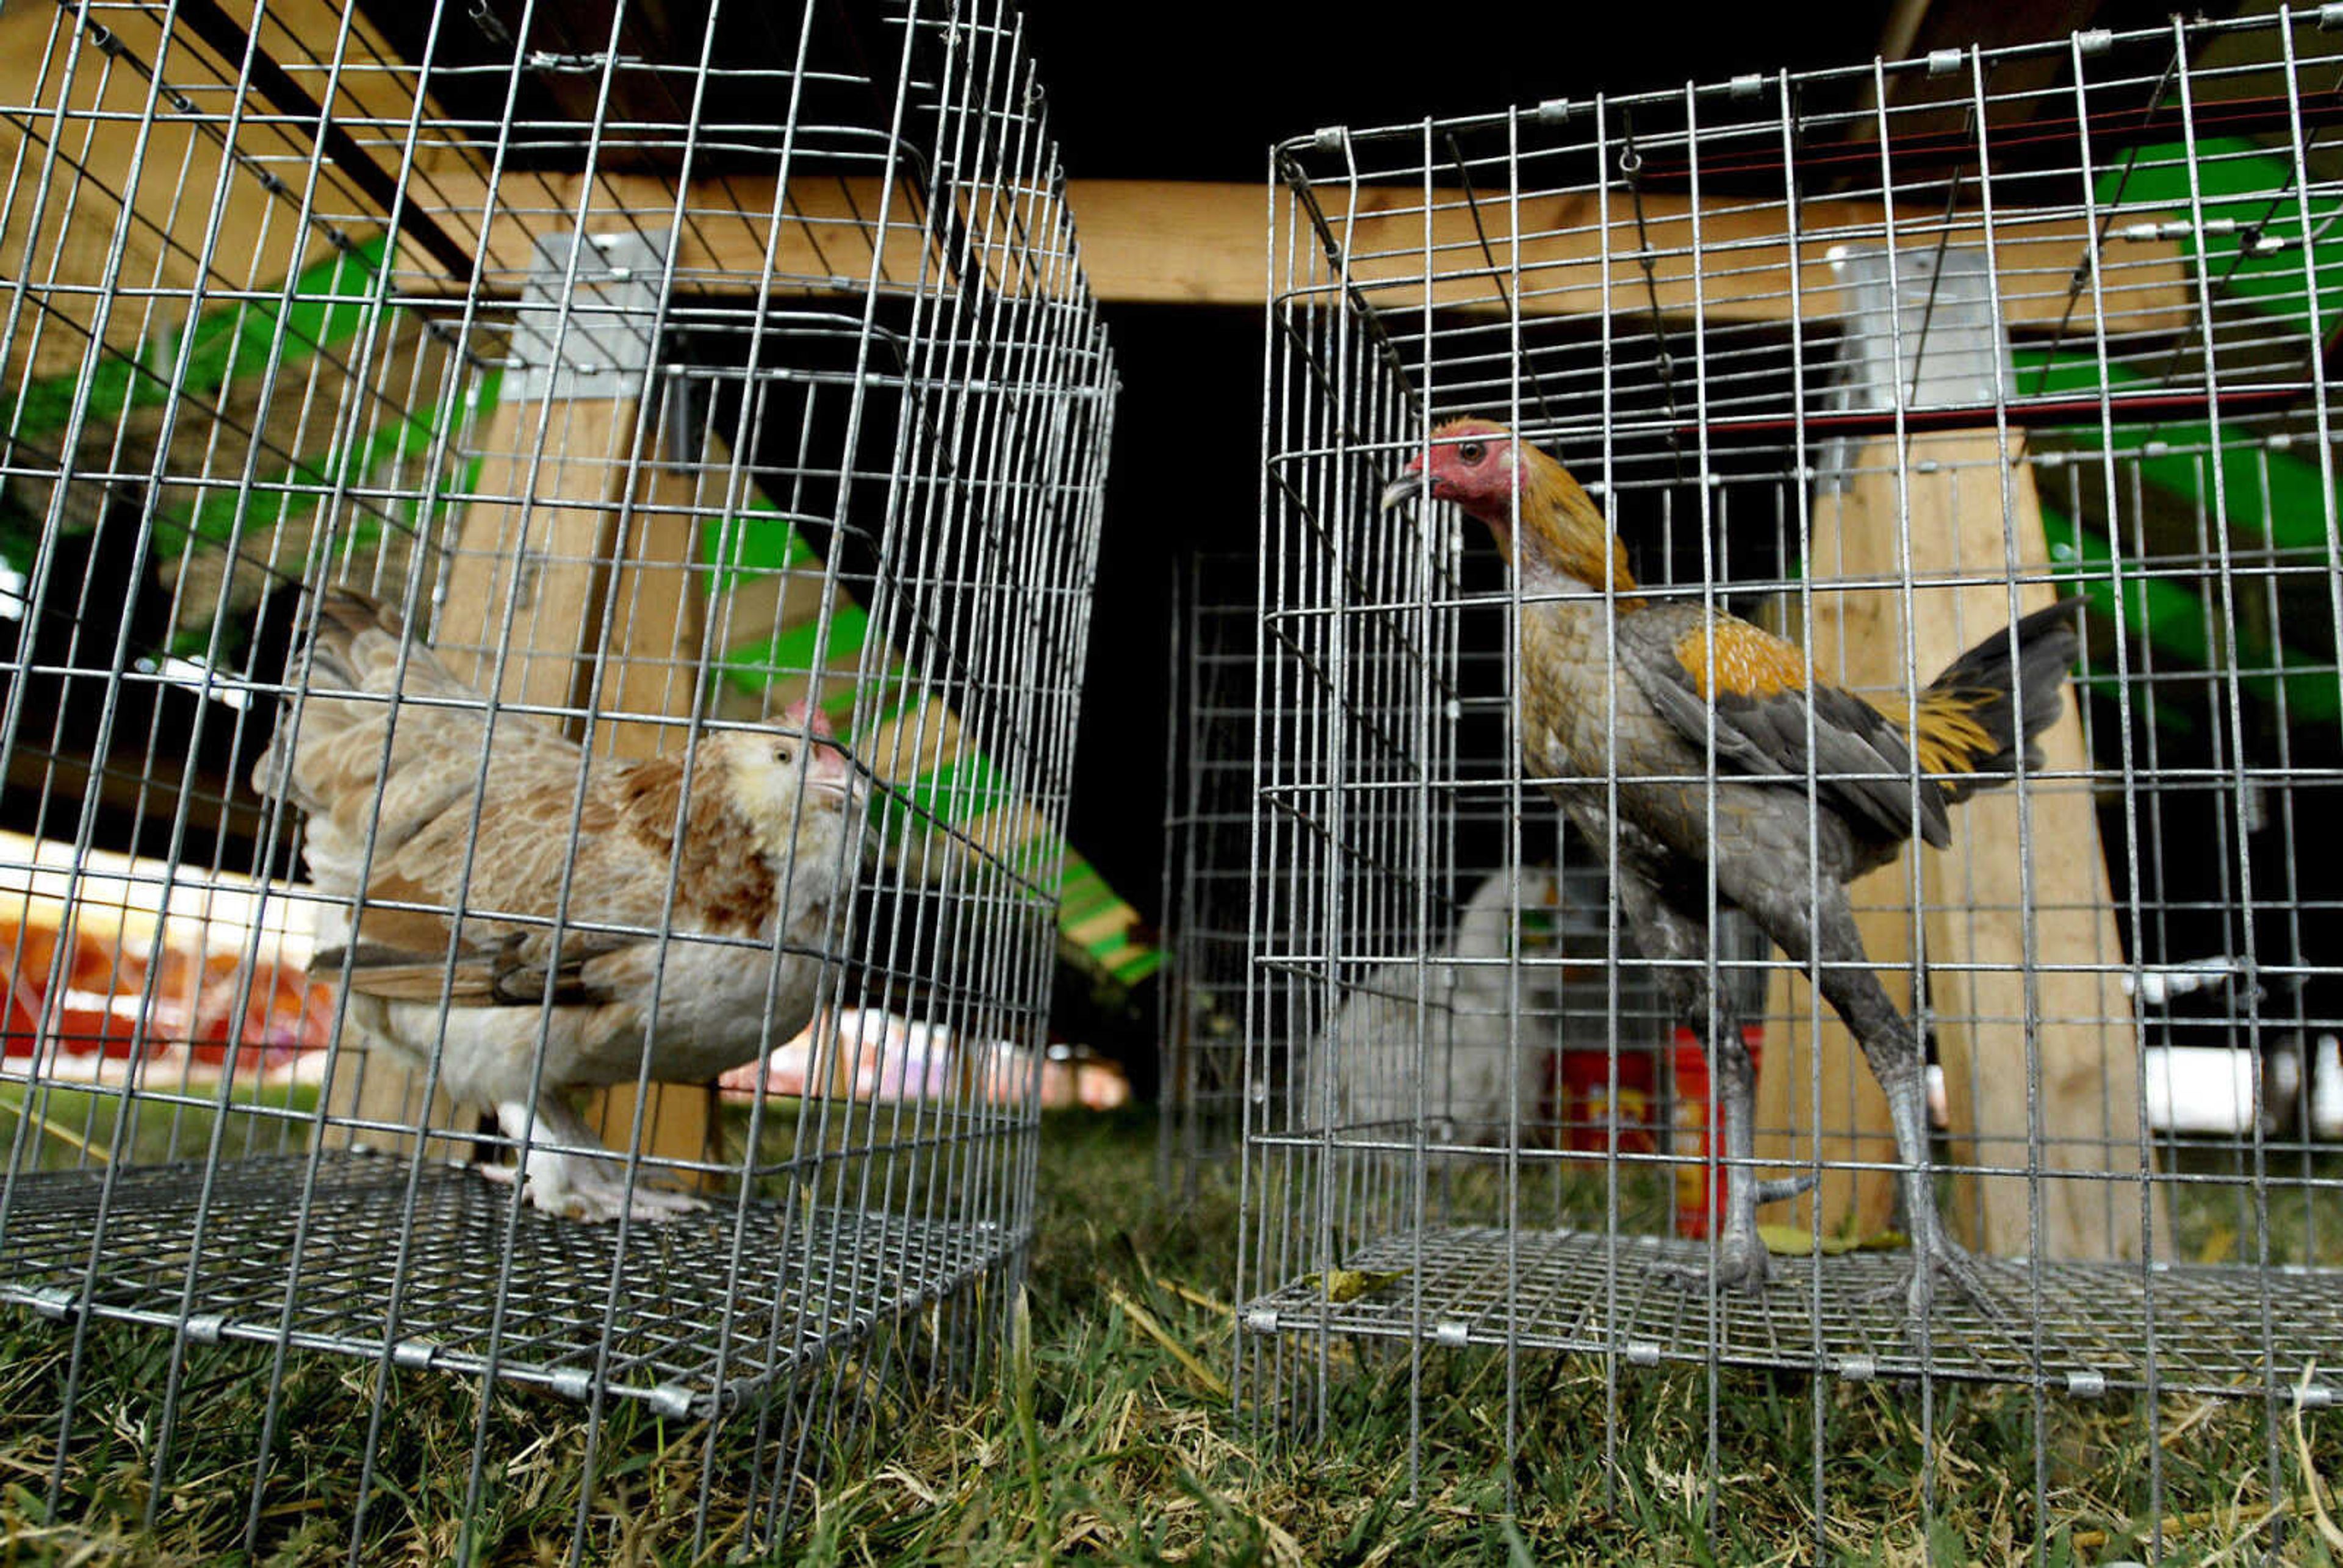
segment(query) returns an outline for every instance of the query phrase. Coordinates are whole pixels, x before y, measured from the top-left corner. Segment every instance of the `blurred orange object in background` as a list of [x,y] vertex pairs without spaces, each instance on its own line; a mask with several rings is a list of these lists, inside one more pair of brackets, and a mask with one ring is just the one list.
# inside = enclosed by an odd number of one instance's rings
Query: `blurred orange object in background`
[[287,920],[307,910],[277,900],[268,924],[256,933],[250,918],[264,907],[257,885],[226,874],[209,883],[169,879],[162,864],[93,851],[75,865],[65,846],[0,834],[0,1063],[45,1055],[43,1071],[85,1067],[96,1077],[111,1062],[151,1071],[159,1062],[213,1070],[249,1070],[284,1066],[296,1055],[327,1044],[336,1007],[333,988],[306,975],[308,942]]

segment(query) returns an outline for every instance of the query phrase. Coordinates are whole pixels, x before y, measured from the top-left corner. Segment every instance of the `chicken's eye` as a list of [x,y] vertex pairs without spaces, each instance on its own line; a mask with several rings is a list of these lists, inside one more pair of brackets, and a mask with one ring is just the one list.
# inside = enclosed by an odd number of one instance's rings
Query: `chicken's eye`
[[1459,459],[1465,465],[1475,465],[1483,459],[1485,449],[1483,443],[1475,441],[1463,443],[1457,449]]
[[795,753],[793,747],[788,744],[782,744],[776,747],[774,753],[774,759],[778,764],[787,765],[793,761]]

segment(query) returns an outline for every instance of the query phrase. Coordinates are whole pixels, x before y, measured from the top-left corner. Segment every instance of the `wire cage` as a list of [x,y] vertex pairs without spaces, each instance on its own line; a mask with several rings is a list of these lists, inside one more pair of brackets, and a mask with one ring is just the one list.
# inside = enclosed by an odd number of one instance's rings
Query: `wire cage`
[[[1589,851],[1565,829],[1558,861],[1554,822],[1528,823],[1519,846],[1507,832],[1502,800],[1485,791],[1460,797],[1448,832],[1449,859],[1436,899],[1438,942],[1357,980],[1321,1032],[1284,1041],[1244,1031],[1250,981],[1247,920],[1254,887],[1252,800],[1260,610],[1258,563],[1252,558],[1198,553],[1182,568],[1173,636],[1174,801],[1167,816],[1165,889],[1174,982],[1163,990],[1163,1157],[1182,1180],[1238,1153],[1245,1124],[1247,1040],[1262,1065],[1250,1100],[1258,1123],[1289,1104],[1356,1126],[1416,1117],[1419,1079],[1426,1097],[1420,1112],[1435,1143],[1496,1144],[1512,1121],[1527,1140],[1602,1148],[1614,1099],[1631,1143],[1675,1120],[1674,1021],[1660,1000],[1654,973],[1624,945],[1614,1002],[1605,946],[1607,880]],[[1483,729],[1503,723],[1501,648],[1461,649],[1462,725]],[[1532,966],[1516,998],[1507,958],[1517,938]],[[1728,940],[1750,943],[1746,920],[1725,910]],[[1422,969],[1429,989],[1420,1020],[1415,974]],[[1430,1052],[1419,1073],[1413,1053],[1421,1035]],[[1526,846],[1520,879],[1509,854]],[[1508,1020],[1524,1020],[1518,1048]]]
[[[0,1191],[0,1299],[54,1321],[80,1369],[122,1322],[176,1335],[186,1352],[154,1364],[142,1452],[159,1507],[203,1410],[186,1357],[221,1342],[265,1346],[266,1412],[236,1445],[249,1553],[283,1534],[302,1357],[328,1351],[371,1363],[347,1549],[368,1554],[367,1503],[412,1484],[398,1379],[452,1372],[479,1389],[463,1527],[483,1528],[505,1468],[486,1459],[498,1402],[527,1385],[582,1400],[596,1433],[622,1409],[708,1422],[693,1538],[769,1539],[800,1499],[799,1477],[921,1392],[981,1371],[1027,1249],[1067,795],[1116,375],[1081,267],[1033,65],[1010,6],[434,5],[181,3],[11,7],[5,36],[5,1184]],[[69,1508],[67,1454],[105,1423],[61,1375],[50,1509]],[[608,1551],[589,1439],[572,1556]]]
[[[2056,1412],[2105,1394],[2127,1397],[2146,1452],[2126,1481],[2162,1517],[2167,1397],[2184,1391],[2324,1410],[2343,1335],[2336,818],[2343,752],[2342,591],[2330,411],[2342,192],[2328,121],[2343,64],[2327,12],[2273,15],[1725,83],[1301,137],[1274,150],[1246,1075],[1240,1393],[1322,1431],[1359,1381],[1407,1397],[1410,1475],[1461,1447],[1503,1444],[1503,1504],[1540,1485],[1537,1350],[1599,1357],[1606,1477],[1636,1472],[1621,1413],[1642,1380],[1688,1365],[1706,1390],[1706,1476],[1757,1484],[1777,1456],[1725,1453],[1741,1367],[1815,1374],[1810,1550],[1833,1551],[1832,1490],[1860,1474],[1820,1436],[1848,1382],[1909,1378],[1917,1428],[1943,1442],[1956,1384],[2011,1384],[2034,1403],[2036,1549],[2042,1549]],[[1746,712],[1781,713],[1805,747],[1811,686],[1855,693],[1889,717],[1906,839],[1941,770],[1901,749],[1937,673],[2029,612],[2073,596],[2084,601],[2066,693],[2019,759],[1950,811],[1948,847],[1903,849],[1848,889],[1861,957],[1786,958],[1748,902],[1822,909],[1821,818],[1851,775],[1747,742]],[[1625,853],[1681,940],[1643,961],[1678,1033],[1662,1115],[1559,1137],[1518,1064],[1547,1045],[1540,996],[1589,963],[1602,1099],[1618,1108],[1652,1029],[1629,960],[1653,926],[1603,880]],[[1476,1130],[1443,1106],[1463,1083],[1453,936],[1475,872],[1497,878],[1508,937],[1479,960],[1491,1047],[1514,1065]],[[1908,1148],[1855,1035],[1811,981],[1872,973],[1934,1068]],[[1912,1310],[1910,1171],[1977,1261],[1974,1283]],[[1764,1184],[1765,1287],[1723,1289],[1735,1172]],[[1714,663],[1726,613],[1786,640],[1770,676]],[[1756,1059],[1745,1128],[1717,1058],[1735,1040]],[[1805,846],[1785,860],[1754,858],[1745,808]],[[1555,869],[1566,940],[1539,950],[1544,860]],[[1490,455],[1518,487],[1429,489]],[[1556,487],[1514,438],[1570,469],[1591,502],[1565,511]],[[1380,1004],[1399,1019],[1374,1047],[1345,1038],[1342,1020]],[[1679,817],[1635,818],[1627,802],[1673,779]],[[1644,694],[1675,658],[1680,722]],[[1678,654],[1634,620],[1708,628]],[[2273,1416],[2265,1452],[2272,1492],[2291,1453]],[[1730,1005],[1684,1015],[1696,980]]]
[[1252,884],[1253,633],[1252,558],[1199,551],[1181,561],[1173,582],[1164,681],[1171,696],[1164,792],[1164,942],[1170,960],[1158,992],[1159,1170],[1164,1180],[1189,1179],[1203,1165],[1234,1154],[1244,1111],[1244,898]]
[[1159,993],[1160,1161],[1165,1180],[1190,1181],[1202,1167],[1234,1155],[1242,1121],[1244,1000],[1248,990],[1246,910],[1252,880],[1251,832],[1257,568],[1251,556],[1198,551],[1179,563],[1168,644],[1171,723],[1161,898],[1169,962]]

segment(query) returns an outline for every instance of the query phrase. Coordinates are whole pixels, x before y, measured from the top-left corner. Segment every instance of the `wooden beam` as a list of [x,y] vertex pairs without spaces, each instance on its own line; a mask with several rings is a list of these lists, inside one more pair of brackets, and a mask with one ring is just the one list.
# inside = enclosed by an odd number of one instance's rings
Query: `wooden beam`
[[[467,507],[433,642],[451,672],[486,689],[496,670],[494,654],[508,598],[513,600],[514,636],[496,691],[506,701],[544,706],[570,706],[578,682],[577,650],[592,598],[595,564],[606,558],[610,470],[618,442],[630,438],[634,403],[603,400],[551,407],[541,462],[536,451],[539,417],[548,406],[506,401],[498,406],[480,437],[479,497]],[[469,1128],[486,1107],[459,1107],[441,1091],[424,1095],[425,1073],[379,1051],[369,1051],[360,1075],[337,1074],[328,1112],[435,1130]],[[415,1140],[379,1133],[357,1133],[357,1141],[404,1151]],[[498,728],[551,726],[544,717],[510,711],[498,714]],[[556,499],[586,504],[548,507]]]
[[[706,598],[697,574],[700,522],[691,508],[719,504],[720,495],[702,495],[705,470],[680,468],[664,445],[662,427],[638,477],[634,505],[611,517],[607,588],[611,635],[603,641],[590,626],[579,645],[583,658],[601,665],[600,709],[689,718],[702,685],[700,654]],[[643,1114],[645,1153],[667,1159],[697,1160],[718,1158],[721,1130],[715,1085],[652,1082]],[[683,751],[691,737],[689,726],[607,719],[595,726],[595,756],[630,759]],[[623,1149],[631,1143],[638,1089],[629,1082],[601,1091],[585,1112],[607,1145]]]
[[[1432,191],[1427,250],[1425,193],[1420,189],[1366,187],[1349,204],[1338,189],[1319,191],[1330,227],[1345,240],[1353,283],[1373,303],[1403,310],[1422,305],[1428,270],[1434,304],[1501,309],[1510,296],[1527,315],[1596,315],[1603,310],[1605,266],[1614,307],[1630,289],[1639,309],[1646,298],[1639,256],[1651,248],[1659,309],[1716,323],[1829,320],[1843,313],[1833,249],[1886,246],[1891,227],[1886,212],[1874,202],[1808,201],[1793,213],[1785,201],[1646,194],[1640,226],[1634,205],[1624,194],[1575,190],[1520,196],[1518,266],[1506,200],[1484,195],[1475,208],[1452,191]],[[2005,322],[2013,330],[2056,329],[2067,316],[2066,284],[2087,251],[2081,217],[2002,211],[1988,228],[1980,213],[1897,211],[1891,229],[1896,247],[1996,245]],[[2124,330],[2176,332],[2190,323],[2190,294],[2177,248],[2150,247],[2106,270],[2103,281],[2109,319]],[[1072,195],[1088,250],[1093,221],[1078,188]]]
[[[1572,189],[1481,194],[1477,206],[1454,188],[1322,186],[1313,195],[1350,258],[1349,284],[1373,303],[1395,310],[1440,307],[1502,311],[1511,297],[1527,316],[1598,315],[1604,280],[1644,295],[1640,258],[1648,242],[1660,310],[1716,323],[1784,323],[1797,319],[1827,320],[1841,310],[1830,250],[1885,244],[1890,225],[1875,202],[1808,200],[1794,216],[1785,201],[1646,193],[1641,220],[1625,195]],[[406,187],[406,200],[476,256],[484,294],[516,293],[540,236],[575,229],[673,231],[677,281],[688,295],[840,295],[865,287],[929,287],[961,258],[947,254],[919,200],[876,179],[799,175],[782,193],[773,176],[730,176],[687,183],[667,174],[508,171],[492,191],[478,148],[427,128]],[[87,49],[68,107],[72,162],[60,166],[43,220],[54,225],[70,189],[81,190],[75,223],[34,243],[25,286],[48,307],[126,350],[181,324],[94,294],[119,242],[125,286],[264,288],[331,253],[324,236],[178,115],[157,116],[137,161],[143,84],[117,71],[100,95]],[[1260,307],[1269,293],[1270,196],[1260,185],[1084,179],[1066,187],[1089,286],[1105,302]],[[1071,229],[1051,227],[1047,193],[1006,187],[952,214],[997,286],[1061,298],[1077,288]],[[2006,324],[2018,332],[2070,326],[2066,286],[2087,252],[2081,217],[2016,210],[1993,224]],[[2183,332],[2194,323],[2190,282],[2177,244],[2129,242],[2110,249],[2098,274],[2110,326],[2124,331]],[[55,96],[73,35],[35,6],[0,18],[1,101],[26,104]],[[406,74],[349,72],[329,110],[383,144],[412,111],[414,83]],[[1895,215],[1897,246],[1984,244],[1981,215],[1914,210]],[[262,40],[333,39],[340,22],[329,0],[291,0]],[[463,286],[419,244],[400,245],[398,284],[410,294],[454,296]],[[40,333],[35,374],[75,370],[85,343],[82,332],[54,327]],[[999,275],[1008,250],[983,243],[1014,221],[1041,254],[1012,278]],[[225,194],[223,231],[240,237],[197,278],[215,186]],[[1302,234],[1302,274],[1283,287],[1332,300],[1339,284],[1309,261],[1315,241]],[[20,195],[2,254],[24,256],[35,203]],[[173,57],[151,25],[124,42],[143,58]],[[302,156],[315,150],[290,127],[249,134]],[[9,348],[11,378],[21,373],[36,335],[22,327]],[[128,192],[128,224],[97,186]],[[337,178],[336,208],[365,205]],[[0,154],[23,132],[0,126]],[[184,35],[169,50],[204,50]]]
[[[1853,1036],[1803,976],[1778,969],[1769,977],[1755,1128],[1755,1150],[1759,1160],[1798,1170],[1821,1162],[1820,1184],[1811,1198],[1799,1200],[1774,1218],[1803,1231],[1813,1223],[1813,1206],[1820,1206],[1823,1234],[1872,1237],[1894,1227],[1897,1196],[1894,1175],[1885,1168],[1897,1159],[1887,1105]],[[1908,850],[1894,863],[1851,885],[1849,891],[1865,946],[1892,999],[1910,1016],[1912,998],[1908,977],[1914,925],[1905,888],[1909,875]],[[1874,634],[1817,605],[1813,642],[1818,671],[1827,668],[1841,648]]]
[[[1548,316],[1598,315],[1604,279],[1644,298],[1641,257],[1649,245],[1659,309],[1715,323],[1785,323],[1795,317],[1818,321],[1840,313],[1831,249],[1886,244],[1889,215],[1872,201],[1807,200],[1794,216],[1785,200],[1645,193],[1641,219],[1625,193],[1576,188],[1481,191],[1476,204],[1454,187],[1323,186],[1312,196],[1349,256],[1348,283],[1373,303],[1398,311],[1434,305]],[[53,226],[75,189],[75,220],[55,234],[30,234],[36,202],[20,192],[0,254],[34,259],[21,282],[45,307],[126,350],[183,326],[95,293],[121,230],[122,285],[176,293],[196,287],[264,288],[331,253],[323,234],[217,148],[195,122],[227,112],[223,90],[195,87],[216,71],[235,72],[184,31],[166,43],[152,19],[128,13],[107,23],[132,55],[166,62],[166,80],[196,92],[197,116],[171,111],[141,126],[145,85],[133,71],[99,72],[85,40],[68,101],[67,144],[42,220]],[[575,229],[675,231],[674,263],[684,291],[706,295],[820,295],[926,286],[957,265],[908,187],[831,176],[729,176],[684,184],[669,174],[508,171],[492,193],[482,147],[453,137],[429,103],[404,198],[476,256],[484,293],[517,292],[540,236]],[[1270,196],[1252,183],[1076,180],[1065,188],[1090,287],[1107,302],[1260,307],[1269,294]],[[1071,295],[1073,231],[1051,222],[1057,204],[1041,188],[1001,187],[950,214],[996,285],[1048,297]],[[2081,216],[2010,210],[1992,225],[2006,323],[2016,332],[2072,327],[2066,289],[2087,249]],[[2176,243],[2127,241],[2108,249],[2097,271],[2110,327],[2122,331],[2179,333],[2195,324],[2190,276]],[[0,103],[55,102],[75,36],[64,12],[23,5],[0,15]],[[347,71],[327,106],[337,126],[355,127],[392,175],[418,85],[414,72]],[[336,0],[286,0],[272,5],[259,42],[287,58],[297,40],[328,55],[343,24]],[[1914,209],[1895,214],[1893,240],[1900,246],[1985,244],[1982,215]],[[412,294],[455,294],[461,285],[417,243],[401,243],[399,284]],[[40,334],[35,374],[71,372],[81,364],[84,334],[55,324]],[[247,130],[251,149],[307,157],[316,150],[295,127]],[[196,277],[216,186],[226,202],[221,230],[238,238]],[[1335,297],[1305,231],[1300,276],[1280,287]],[[1012,226],[1040,255],[1004,278],[1009,247],[984,244]],[[360,18],[352,18],[352,55],[394,57]],[[0,126],[0,155],[26,132],[46,137],[46,115]],[[365,198],[328,167],[335,210],[364,210]],[[36,335],[22,327],[8,348],[11,380],[21,374]],[[134,219],[117,226],[120,206],[100,187],[126,193]]]
[[[500,402],[479,439],[480,474],[449,562],[447,590],[433,640],[450,669],[486,689],[501,644],[507,651],[494,689],[507,702],[609,712],[689,716],[699,692],[699,592],[692,578],[698,549],[697,485],[670,472],[657,447],[629,474],[639,404],[633,396]],[[652,1083],[644,1118],[644,1154],[693,1161],[707,1157],[715,1123],[709,1087]],[[441,1096],[422,1104],[419,1076],[377,1060],[347,1108],[369,1118],[437,1128],[467,1126],[470,1117]],[[625,760],[681,749],[689,729],[646,719],[598,719],[592,730],[596,758]],[[630,1143],[637,1091],[629,1083],[597,1094],[584,1113],[612,1149]],[[556,725],[546,716],[508,710],[497,720],[500,727]],[[600,635],[606,608],[614,631],[607,641]],[[558,725],[577,736],[581,719]],[[623,507],[632,483],[637,503]]]
[[[699,607],[690,568],[698,555],[697,487],[691,477],[672,474],[656,445],[630,477],[628,457],[637,447],[637,398],[563,397],[551,400],[500,403],[485,441],[481,496],[467,514],[440,622],[448,638],[481,636],[474,679],[485,686],[508,609],[512,628],[498,692],[508,700],[617,712],[689,716],[699,695]],[[712,1088],[654,1082],[649,1087],[641,1151],[649,1156],[693,1161],[708,1157],[716,1124]],[[682,749],[689,733],[683,726],[602,717],[591,728],[594,755],[624,761]],[[637,1090],[624,1083],[593,1096],[585,1115],[608,1146],[622,1150],[631,1143]],[[612,630],[607,642],[601,631],[607,609]],[[636,505],[621,507],[632,484]]]
[[[1810,200],[1793,217],[1785,202],[1648,194],[1640,230],[1632,204],[1614,192],[1607,213],[1594,191],[1524,194],[1517,275],[1505,201],[1483,196],[1476,209],[1453,190],[1433,190],[1428,243],[1424,191],[1406,186],[1317,193],[1350,258],[1349,282],[1372,303],[1399,311],[1421,306],[1427,285],[1437,306],[1499,309],[1512,297],[1527,316],[1599,315],[1606,256],[1614,296],[1632,286],[1642,307],[1641,250],[1649,238],[1661,310],[1718,323],[1829,320],[1843,310],[1832,249],[1884,246],[1890,226],[1877,203]],[[770,273],[773,293],[839,293],[874,276],[888,287],[931,284],[945,259],[908,193],[889,203],[877,179],[801,178],[789,188],[778,226],[771,178],[735,176],[690,184],[679,218],[675,179],[657,174],[508,175],[494,197],[480,172],[452,165],[419,172],[410,199],[427,203],[483,253],[483,282],[511,286],[528,266],[535,236],[576,227],[674,230],[677,281],[690,289],[730,296]],[[1074,180],[1066,186],[1089,284],[1106,302],[1261,307],[1268,294],[1268,196],[1261,186],[1209,182]],[[2066,288],[2087,250],[2079,216],[2002,212],[1988,229],[1980,213],[1898,212],[1894,235],[1900,247],[1996,244],[2005,320],[2016,331],[2073,329]],[[2193,323],[2193,295],[2177,245],[2128,242],[2109,256],[2099,283],[2111,328],[2170,334]],[[1338,284],[1321,270],[1282,286],[1297,297],[1333,298]],[[401,284],[425,292],[439,285],[421,269]],[[1048,293],[1070,286],[1070,269],[1038,286]]]

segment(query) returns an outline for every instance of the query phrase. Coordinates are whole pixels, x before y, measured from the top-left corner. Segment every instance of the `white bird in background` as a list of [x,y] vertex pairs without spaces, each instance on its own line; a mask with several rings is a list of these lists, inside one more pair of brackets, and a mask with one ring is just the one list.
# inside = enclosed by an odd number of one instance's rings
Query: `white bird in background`
[[[500,712],[490,740],[486,696],[457,676],[384,605],[338,588],[318,596],[309,687],[297,711],[290,704],[252,779],[263,797],[281,796],[307,814],[304,857],[319,891],[353,901],[354,930],[321,911],[317,975],[346,980],[351,1021],[421,1064],[438,1055],[440,1088],[458,1100],[493,1108],[506,1134],[528,1145],[520,1174],[532,1206],[582,1220],[656,1219],[702,1206],[694,1199],[627,1180],[565,1096],[578,1088],[636,1082],[646,1058],[652,1081],[703,1083],[799,1032],[813,1015],[824,948],[860,861],[860,783],[818,710],[795,705],[779,728],[703,733],[693,753],[593,767],[579,797],[580,747],[529,715]],[[565,925],[554,928],[566,867],[571,867]]]
[[[1511,878],[1502,872],[1479,883],[1464,908],[1453,943],[1426,955],[1425,1009],[1418,1010],[1418,964],[1405,960],[1382,966],[1355,989],[1328,1031],[1323,1056],[1331,1080],[1336,1127],[1379,1141],[1410,1141],[1417,1106],[1415,1075],[1421,1038],[1426,1137],[1435,1143],[1483,1145],[1505,1140],[1510,1085],[1522,1125],[1536,1121],[1562,1002],[1563,972],[1558,965],[1526,966],[1520,970],[1518,1032],[1511,1021],[1516,999],[1508,957],[1512,950],[1513,889]],[[1524,949],[1551,948],[1559,887],[1550,869],[1524,869],[1519,880]],[[1324,1101],[1312,1086],[1302,1110],[1306,1121],[1321,1116]]]

